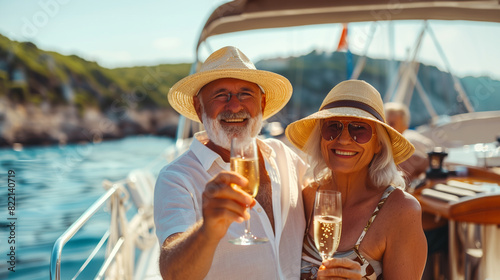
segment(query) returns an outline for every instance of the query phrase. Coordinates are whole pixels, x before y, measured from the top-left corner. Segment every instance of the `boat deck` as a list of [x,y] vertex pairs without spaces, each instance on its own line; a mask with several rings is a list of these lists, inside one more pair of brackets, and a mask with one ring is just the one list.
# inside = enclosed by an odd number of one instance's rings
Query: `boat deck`
[[149,280],[162,280],[159,270],[158,262],[159,258],[159,251],[160,251],[158,242],[155,242],[154,246],[148,250],[144,251],[141,256],[138,264],[136,268],[135,275],[134,279]]

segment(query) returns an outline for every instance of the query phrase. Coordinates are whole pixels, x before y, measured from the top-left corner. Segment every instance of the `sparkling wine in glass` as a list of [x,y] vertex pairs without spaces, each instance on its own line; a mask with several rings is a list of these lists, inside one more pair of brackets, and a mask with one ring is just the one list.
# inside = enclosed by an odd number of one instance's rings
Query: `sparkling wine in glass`
[[[255,138],[244,139],[238,138],[233,138],[231,144],[231,149],[230,162],[231,170],[245,177],[249,182],[246,188],[239,187],[244,191],[251,195],[253,198],[257,195],[260,181],[256,140]],[[230,240],[231,243],[238,245],[246,245],[261,244],[269,241],[267,238],[262,238],[254,236],[250,231],[250,220],[245,220],[245,234],[236,239]]]
[[337,191],[327,190],[317,190],[314,208],[314,237],[315,245],[323,260],[333,257],[333,255],[337,249],[340,242],[342,222],[342,216],[341,193]]

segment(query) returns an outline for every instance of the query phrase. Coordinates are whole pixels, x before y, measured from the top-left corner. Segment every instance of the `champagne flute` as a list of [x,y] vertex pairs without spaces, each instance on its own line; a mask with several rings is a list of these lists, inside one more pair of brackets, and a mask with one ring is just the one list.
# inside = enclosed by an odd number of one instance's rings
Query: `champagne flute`
[[314,239],[315,245],[323,261],[329,258],[331,258],[337,249],[340,242],[342,222],[342,210],[341,193],[337,191],[327,190],[317,190],[316,195],[314,209]]
[[[248,186],[244,188],[239,186],[243,190],[255,198],[258,192],[259,184],[260,180],[259,171],[257,147],[255,138],[241,139],[243,138],[233,138],[231,144],[231,149],[230,162],[231,170],[245,177],[249,181]],[[231,243],[238,245],[247,245],[260,244],[268,242],[268,238],[262,238],[254,236],[250,231],[250,220],[245,220],[245,234],[236,239],[230,240]]]

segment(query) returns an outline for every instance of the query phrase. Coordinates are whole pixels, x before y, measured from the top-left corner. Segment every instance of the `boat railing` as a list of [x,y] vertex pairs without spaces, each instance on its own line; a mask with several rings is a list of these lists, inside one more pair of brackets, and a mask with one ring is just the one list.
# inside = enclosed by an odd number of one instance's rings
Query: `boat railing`
[[[83,226],[89,221],[92,216],[94,216],[117,191],[119,189],[123,187],[124,184],[116,183],[104,194],[87,209],[55,242],[52,251],[50,263],[50,280],[57,280],[61,279],[61,263],[62,251],[64,247]],[[95,256],[95,252],[99,250],[103,246],[104,242],[109,236],[109,229],[95,248],[91,255],[92,259]],[[91,259],[87,259],[83,266],[85,266],[89,263]],[[84,269],[80,269],[78,274]],[[75,275],[75,278],[79,275]]]
[[[155,179],[154,174],[154,166],[163,166],[188,149],[192,139],[184,137],[183,141],[177,140],[176,144],[168,148],[159,157],[157,161],[142,169],[132,170],[125,179],[113,182],[105,180],[102,185],[107,191],[96,200],[54,243],[50,261],[50,280],[61,280],[61,270],[62,254],[64,247],[91,219],[100,210],[104,208],[109,210],[111,218],[110,226],[81,267],[71,279],[75,279],[81,274],[106,243],[106,255],[104,261],[94,279],[103,279],[106,274],[106,279],[141,279],[145,278],[140,273],[145,271],[142,267],[136,268],[135,263],[135,255],[136,249],[141,250],[143,254],[147,255],[157,241],[154,231],[153,210],[153,198]],[[128,210],[133,206],[137,210],[131,219],[127,218]]]
[[[146,250],[152,246],[156,240],[154,233],[152,192],[154,187],[154,179],[149,172],[141,170],[133,170],[126,179],[116,182],[104,181],[103,185],[108,190],[88,208],[57,240],[53,247],[50,266],[50,279],[55,280],[61,279],[61,272],[62,252],[64,247],[89,221],[102,207],[107,207],[111,213],[111,224],[100,240],[76,274],[71,279],[76,279],[85,269],[105,244],[107,244],[106,255],[105,259],[94,279],[103,279],[106,274],[111,274],[105,278],[118,279],[131,279],[134,274],[134,257],[135,249]],[[126,216],[131,206],[131,200],[137,209],[137,213],[130,221]],[[111,266],[116,268],[114,272],[110,272]]]

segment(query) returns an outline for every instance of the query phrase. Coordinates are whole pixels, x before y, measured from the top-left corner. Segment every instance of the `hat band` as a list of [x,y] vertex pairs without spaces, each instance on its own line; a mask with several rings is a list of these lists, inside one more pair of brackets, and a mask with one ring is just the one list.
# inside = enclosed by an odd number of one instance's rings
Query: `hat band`
[[375,109],[368,105],[364,103],[358,101],[350,100],[338,100],[340,101],[335,101],[327,104],[320,110],[322,110],[340,107],[351,107],[363,110],[371,114],[376,118],[382,122],[385,122],[383,118]]

